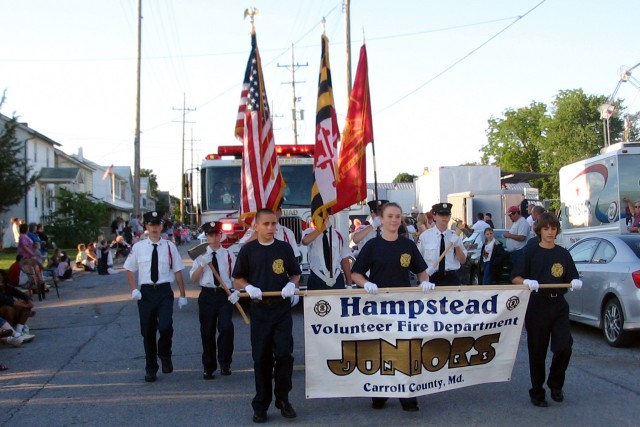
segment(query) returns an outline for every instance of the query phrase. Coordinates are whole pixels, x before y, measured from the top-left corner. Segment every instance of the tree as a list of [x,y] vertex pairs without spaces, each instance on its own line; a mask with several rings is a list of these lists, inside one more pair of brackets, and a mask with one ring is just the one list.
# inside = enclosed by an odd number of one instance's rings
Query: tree
[[413,175],[405,172],[401,172],[403,173],[400,173],[394,178],[392,182],[395,183],[412,183],[416,177],[416,175]]
[[95,202],[88,197],[88,193],[75,193],[61,188],[59,193],[56,197],[57,203],[57,209],[52,215],[51,224],[47,226],[48,231],[54,236],[58,246],[69,248],[74,247],[79,243],[89,243],[95,240],[100,232],[100,226],[108,223],[108,216],[109,208],[107,204],[101,201]]
[[22,154],[23,146],[23,142],[19,141],[16,136],[16,130],[18,125],[16,116],[4,122],[3,129],[0,129],[0,189],[0,212],[5,212],[12,206],[18,203],[24,198],[28,191],[35,183],[37,179],[37,175],[31,173],[32,168]]
[[158,185],[157,180],[157,176],[154,174],[152,169],[147,169],[141,168],[140,171],[140,176],[143,177],[148,177],[149,179],[149,192],[151,197],[155,198],[157,195]]

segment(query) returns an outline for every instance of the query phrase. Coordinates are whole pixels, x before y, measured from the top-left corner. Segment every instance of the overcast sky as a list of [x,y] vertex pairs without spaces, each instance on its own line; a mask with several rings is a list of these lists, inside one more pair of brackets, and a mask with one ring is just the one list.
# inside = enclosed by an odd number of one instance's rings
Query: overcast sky
[[[534,100],[549,103],[559,90],[581,88],[588,94],[611,95],[618,81],[618,68],[639,63],[640,1],[618,3],[593,0],[462,0],[449,2],[426,0],[352,0],[351,13],[353,75],[365,34],[368,55],[378,180],[389,183],[400,171],[420,175],[424,168],[459,164],[480,159],[479,149],[486,141],[487,120],[509,108],[524,107]],[[250,2],[199,0],[143,0],[141,137],[142,167],[155,170],[161,188],[179,195],[183,96],[190,111],[186,116],[186,168],[196,165],[219,145],[237,144],[233,134],[242,80],[250,48],[250,21],[242,19],[245,7],[257,7],[256,28],[268,95],[274,115],[276,143],[293,143],[291,71],[293,43],[296,63],[303,64],[295,71],[296,91],[305,120],[298,123],[299,143],[314,144],[315,113],[323,15],[326,19],[336,108],[341,129],[346,113],[345,16],[341,0],[254,0]],[[133,165],[137,0],[0,0],[0,89],[8,89],[2,114],[16,114],[33,128],[60,143],[64,152],[74,153],[82,146],[86,157],[100,164]],[[618,92],[633,113],[638,110],[637,88],[628,82]]]

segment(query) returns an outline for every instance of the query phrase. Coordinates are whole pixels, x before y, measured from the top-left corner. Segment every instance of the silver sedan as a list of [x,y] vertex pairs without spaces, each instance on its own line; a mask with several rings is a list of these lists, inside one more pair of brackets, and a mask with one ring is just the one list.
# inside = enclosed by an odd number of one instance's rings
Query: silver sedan
[[605,339],[609,345],[616,347],[625,345],[634,337],[634,333],[640,330],[640,235],[635,234],[625,235],[600,235],[587,236],[574,244],[569,250],[583,282],[582,290],[565,294],[570,307],[570,318],[575,321],[598,327],[603,329]]

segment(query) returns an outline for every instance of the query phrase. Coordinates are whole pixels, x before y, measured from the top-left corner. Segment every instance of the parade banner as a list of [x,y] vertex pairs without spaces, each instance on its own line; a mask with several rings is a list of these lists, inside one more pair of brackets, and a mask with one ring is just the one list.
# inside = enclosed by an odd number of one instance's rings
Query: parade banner
[[363,294],[308,295],[304,297],[306,394],[308,398],[351,397],[409,397],[435,393],[478,384],[510,380],[530,294],[528,289],[506,287],[499,290],[436,290],[426,294],[418,291],[381,293],[377,295]]

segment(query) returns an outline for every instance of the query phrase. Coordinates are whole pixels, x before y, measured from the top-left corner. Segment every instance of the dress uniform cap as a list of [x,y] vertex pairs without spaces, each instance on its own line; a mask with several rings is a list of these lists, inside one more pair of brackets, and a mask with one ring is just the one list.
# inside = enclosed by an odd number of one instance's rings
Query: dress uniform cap
[[385,204],[389,202],[388,200],[373,200],[368,202],[367,203],[367,204],[372,212],[376,212],[377,211]]
[[432,213],[435,214],[451,214],[451,210],[453,205],[450,203],[437,203],[432,206]]
[[215,221],[211,221],[213,222],[208,222],[203,224],[202,227],[204,233],[207,234],[220,233],[221,231],[220,223]]
[[161,224],[164,222],[163,219],[163,214],[159,212],[153,211],[144,214],[143,217],[145,224]]

